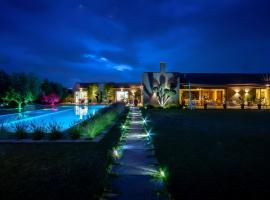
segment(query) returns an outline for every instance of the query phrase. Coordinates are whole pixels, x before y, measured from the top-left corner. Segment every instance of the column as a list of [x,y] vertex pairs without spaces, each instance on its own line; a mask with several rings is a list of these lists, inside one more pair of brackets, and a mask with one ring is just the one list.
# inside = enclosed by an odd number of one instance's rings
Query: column
[[268,106],[270,105],[270,88],[268,88],[270,87],[266,88],[265,92],[266,91],[265,95],[266,103],[267,107]]

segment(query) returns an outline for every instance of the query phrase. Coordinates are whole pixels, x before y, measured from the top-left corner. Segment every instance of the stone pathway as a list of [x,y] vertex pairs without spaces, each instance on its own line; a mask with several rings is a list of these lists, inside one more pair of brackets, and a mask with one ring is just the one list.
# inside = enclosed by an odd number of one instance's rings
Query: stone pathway
[[126,140],[123,143],[123,149],[121,158],[118,159],[112,169],[112,174],[116,174],[116,176],[112,178],[111,183],[112,190],[109,199],[118,200],[135,200],[145,199],[149,200],[164,199],[168,199],[166,195],[159,191],[164,191],[164,183],[153,176],[157,173],[158,167],[158,163],[154,155],[153,147],[149,139],[149,134],[147,134],[140,109],[135,107],[131,107],[130,114],[130,124],[127,128]]

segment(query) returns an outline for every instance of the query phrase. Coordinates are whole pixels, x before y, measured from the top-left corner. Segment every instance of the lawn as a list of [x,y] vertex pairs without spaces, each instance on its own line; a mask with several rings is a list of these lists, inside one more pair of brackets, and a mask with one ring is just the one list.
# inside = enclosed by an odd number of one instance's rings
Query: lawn
[[196,110],[190,111],[168,110],[162,110],[154,109],[152,110],[146,110],[145,114],[150,121],[149,126],[154,134],[153,139],[156,150],[156,154],[160,164],[168,169],[169,177],[167,181],[168,188],[172,195],[176,199],[241,199],[270,199],[270,131],[269,127],[270,111],[244,110],[230,110],[226,111],[220,110]]
[[122,117],[117,125],[98,143],[58,143],[24,144],[0,144],[0,199],[51,199],[98,199],[103,192],[107,179],[107,170],[111,161],[110,151],[117,143],[121,135],[120,122],[125,119],[126,112]]

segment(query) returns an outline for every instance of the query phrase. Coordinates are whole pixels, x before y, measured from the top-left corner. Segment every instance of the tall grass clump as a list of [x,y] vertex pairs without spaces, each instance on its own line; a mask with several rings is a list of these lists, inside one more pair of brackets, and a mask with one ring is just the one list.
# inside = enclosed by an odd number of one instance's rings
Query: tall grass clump
[[6,128],[5,129],[4,124],[3,122],[0,126],[0,138],[4,138],[8,137],[8,132]]
[[81,135],[82,127],[79,125],[75,125],[69,130],[69,134],[68,132],[70,138],[76,140],[74,139],[79,139]]
[[107,126],[111,124],[114,119],[118,116],[116,112],[114,111],[110,111],[103,114],[97,114],[97,116],[93,117],[90,123],[87,124],[85,128],[84,126],[84,133],[87,137],[92,139],[93,138],[106,128]]
[[82,126],[81,131],[82,134],[88,139],[92,139],[94,138],[109,126],[115,120],[116,120],[119,115],[120,114],[124,111],[125,107],[125,105],[121,103],[115,103],[117,104],[112,104],[112,105],[101,110],[96,114],[95,115],[90,117],[89,120],[86,121],[89,123],[84,123],[84,126]]
[[15,133],[15,135],[17,139],[23,139],[27,138],[27,131],[28,125],[24,123],[19,123],[21,122],[17,123],[14,125]]
[[48,134],[49,139],[51,140],[55,140],[59,139],[63,137],[63,135],[61,131],[61,125],[59,123],[55,122],[51,122],[48,126],[47,128],[49,133]]
[[41,140],[45,135],[45,128],[43,126],[37,125],[36,124],[32,122],[31,124],[32,132],[31,136],[33,140]]

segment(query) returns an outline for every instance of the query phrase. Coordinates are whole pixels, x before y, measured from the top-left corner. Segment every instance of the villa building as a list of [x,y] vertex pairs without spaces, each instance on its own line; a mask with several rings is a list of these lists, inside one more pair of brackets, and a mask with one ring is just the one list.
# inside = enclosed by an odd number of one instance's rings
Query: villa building
[[270,74],[264,74],[230,73],[190,73],[166,72],[165,63],[160,62],[160,72],[144,72],[142,78],[142,83],[77,83],[74,88],[75,94],[75,104],[97,102],[114,102],[123,101],[132,105],[136,99],[139,105],[151,105],[155,106],[182,105],[197,107],[200,107],[206,104],[210,107],[219,107],[225,104],[230,107],[238,107],[242,104],[249,107],[256,106],[260,104],[263,106],[270,106]]
[[242,104],[250,107],[259,104],[263,106],[270,106],[270,74],[258,74],[236,73],[190,73],[168,72],[165,71],[165,63],[160,63],[160,72],[145,72],[143,75],[144,99],[145,104],[159,105],[164,106],[164,104],[189,105],[197,107],[203,106],[206,102],[209,106],[218,107],[224,104],[232,107],[236,107]]
[[73,89],[74,90],[74,94],[75,104],[101,103],[120,102],[124,102],[130,104],[134,104],[135,101],[137,101],[139,105],[143,105],[143,97],[142,99],[143,88],[141,84],[135,83],[113,83],[107,82],[109,83],[76,83]]

